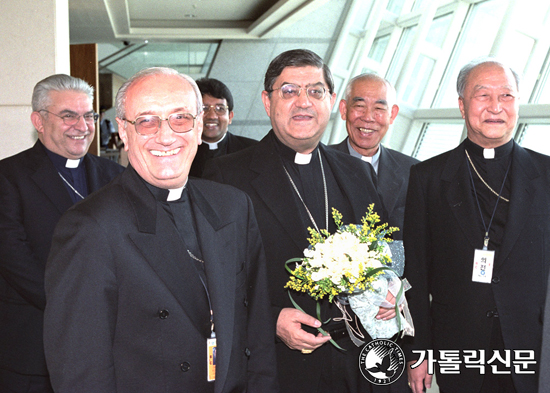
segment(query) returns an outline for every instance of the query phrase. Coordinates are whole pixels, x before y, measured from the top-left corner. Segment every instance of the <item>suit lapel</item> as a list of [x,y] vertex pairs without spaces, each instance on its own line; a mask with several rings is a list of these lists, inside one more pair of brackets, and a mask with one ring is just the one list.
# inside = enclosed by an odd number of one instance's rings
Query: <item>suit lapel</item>
[[157,209],[156,200],[140,179],[133,169],[125,171],[122,179],[123,185],[134,208],[138,225],[138,232],[129,234],[131,239],[149,264],[173,295],[199,332],[204,333],[208,323],[208,305],[204,295],[205,291],[197,272],[177,231],[169,215],[162,209]]
[[479,220],[479,208],[474,204],[474,199],[471,193],[470,179],[468,173],[463,145],[462,144],[451,152],[449,158],[442,173],[441,179],[449,185],[444,195],[455,218],[464,234],[474,248],[480,248],[483,243],[483,239],[477,235],[478,231],[473,229],[477,227]]
[[217,214],[199,190],[190,181],[189,186],[190,197],[197,226],[197,235],[205,264],[208,288],[212,303],[218,350],[218,357],[216,369],[216,391],[220,391],[224,384],[229,367],[233,338],[236,278],[237,244],[235,223],[222,223]]
[[380,144],[380,157],[378,171],[378,188],[384,199],[383,201],[388,213],[393,211],[401,190],[404,185],[404,178],[398,174],[399,164],[384,147]]
[[500,253],[497,257],[499,261],[503,262],[511,251],[521,233],[525,231],[526,225],[533,206],[531,202],[534,198],[536,190],[534,179],[540,176],[537,169],[526,151],[514,142],[514,147],[511,172],[511,191],[509,211]]
[[44,150],[45,149],[39,140],[33,147],[33,158],[35,162],[35,166],[36,170],[32,177],[33,180],[58,210],[61,215],[70,208],[73,204],[68,192],[54,166]]
[[[303,248],[303,239],[309,237],[307,230],[307,226],[296,225],[297,219],[300,215],[299,208],[304,208],[294,203],[296,199],[293,189],[283,168],[283,165],[268,135],[263,139],[258,144],[251,162],[250,170],[259,174],[251,183],[268,210],[272,212],[274,216],[300,250]],[[284,200],[281,199],[280,195],[284,195]]]

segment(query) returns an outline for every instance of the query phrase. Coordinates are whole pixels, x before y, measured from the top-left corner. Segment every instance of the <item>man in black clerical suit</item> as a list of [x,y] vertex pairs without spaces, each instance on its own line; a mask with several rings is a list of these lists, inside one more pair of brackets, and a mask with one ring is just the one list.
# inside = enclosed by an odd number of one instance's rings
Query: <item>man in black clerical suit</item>
[[[295,293],[291,294],[306,313],[299,311],[292,306],[288,293],[284,286],[290,276],[285,270],[285,262],[291,258],[303,256],[304,249],[308,247],[308,227],[336,231],[330,209],[335,208],[342,212],[345,223],[358,223],[371,203],[375,203],[375,209],[383,215],[383,207],[367,165],[358,166],[355,158],[324,146],[319,141],[326,128],[335,99],[333,79],[329,69],[319,56],[310,51],[300,49],[283,52],[271,62],[266,73],[262,98],[267,113],[271,120],[272,129],[258,144],[234,154],[214,159],[207,164],[204,176],[245,190],[252,200],[266,251],[272,311],[276,320],[277,342],[277,363],[281,390],[285,392],[359,392],[370,391],[370,385],[360,373],[358,366],[359,348],[352,343],[342,322],[331,322],[326,327],[340,346],[348,350],[340,351],[327,342],[330,337],[319,336],[315,328],[322,325],[314,316],[316,302],[307,296]],[[323,299],[321,315],[322,320],[342,315],[333,304]],[[394,310],[380,310],[379,317],[388,318],[395,316]]]
[[227,131],[232,121],[234,115],[233,108],[233,98],[231,93],[227,86],[217,79],[211,78],[200,78],[196,82],[202,94],[203,104],[203,117],[204,125],[202,137],[202,143],[198,148],[197,152],[190,170],[190,176],[201,177],[205,167],[206,162],[212,158],[236,152],[257,143],[257,140],[235,135]]
[[93,88],[84,81],[67,75],[57,74],[38,82],[33,91],[31,120],[38,133],[38,140],[32,148],[0,161],[0,315],[0,392],[52,392],[44,358],[42,326],[45,302],[44,283],[44,271],[54,229],[62,214],[72,205],[106,184],[124,169],[118,164],[86,153],[93,139],[97,117],[93,110]]
[[120,136],[128,153],[130,166],[110,184],[64,215],[56,229],[46,269],[46,302],[44,329],[46,360],[55,392],[139,393],[144,392],[277,392],[273,321],[269,309],[265,257],[251,201],[243,192],[231,187],[200,179],[188,179],[188,172],[200,141],[202,129],[202,102],[199,89],[191,78],[169,68],[150,68],[139,72],[123,84],[117,95],[117,119]]
[[[416,330],[411,350],[432,350],[435,358],[441,358],[441,350],[455,350],[460,362],[460,374],[441,373],[436,363],[437,382],[442,393],[465,392],[507,392],[530,393],[537,391],[538,368],[534,363],[540,360],[542,321],[550,259],[550,157],[520,147],[511,137],[518,119],[519,99],[518,75],[508,67],[492,59],[483,59],[468,64],[460,71],[457,84],[460,109],[467,128],[467,138],[455,149],[415,165],[411,169],[405,213],[404,234],[406,260],[405,275],[413,286],[407,295]],[[408,367],[409,381],[415,393],[430,385],[432,377],[427,371],[428,355],[414,370]],[[486,357],[480,361],[486,374],[472,364],[472,359],[481,359],[481,349]],[[409,366],[415,363],[421,353],[409,353]],[[502,360],[493,359],[497,350]],[[508,366],[505,348],[510,354]],[[467,355],[471,358],[466,367]],[[521,358],[533,360],[524,362]]]
[[339,109],[342,119],[346,121],[346,127],[348,135],[341,143],[329,146],[370,163],[373,167],[377,175],[377,186],[388,214],[388,225],[401,229],[393,233],[393,238],[397,240],[402,239],[405,204],[410,167],[420,161],[416,159],[381,145],[382,140],[398,114],[399,108],[396,102],[396,92],[392,85],[386,80],[375,74],[361,74],[351,79],[345,90],[345,98],[340,101]]

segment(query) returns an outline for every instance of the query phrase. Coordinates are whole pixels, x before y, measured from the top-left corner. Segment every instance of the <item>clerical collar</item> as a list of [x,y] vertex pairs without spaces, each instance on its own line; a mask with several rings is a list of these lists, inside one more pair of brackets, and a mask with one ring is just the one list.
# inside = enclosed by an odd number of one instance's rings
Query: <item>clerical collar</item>
[[209,146],[209,150],[216,150],[218,149],[220,144],[225,141],[227,133],[227,131],[222,137],[221,139],[215,142],[208,142],[204,140],[202,142]]
[[313,153],[305,154],[299,153],[294,150],[281,142],[274,133],[272,130],[270,134],[273,139],[276,146],[279,154],[285,162],[291,162],[300,165],[306,165],[310,163],[313,158],[317,157],[319,150],[318,146],[311,152]]
[[465,147],[468,151],[471,156],[482,157],[486,159],[496,159],[507,156],[511,154],[513,150],[514,143],[512,139],[505,144],[500,146],[493,149],[486,149],[478,145],[467,138],[465,142]]
[[165,189],[154,186],[142,179],[147,187],[151,192],[157,201],[162,202],[171,202],[176,201],[180,199],[187,184],[187,180],[185,185],[179,188],[173,189]]
[[83,160],[83,156],[79,159],[69,159],[60,155],[57,154],[44,147],[47,153],[54,165],[59,170],[62,168],[66,168],[73,169],[78,168],[80,164]]
[[362,160],[363,161],[370,163],[373,167],[376,173],[378,172],[379,161],[381,152],[380,146],[377,151],[372,157],[364,156],[359,153],[352,147],[348,137],[347,142],[347,144],[350,155],[351,155]]

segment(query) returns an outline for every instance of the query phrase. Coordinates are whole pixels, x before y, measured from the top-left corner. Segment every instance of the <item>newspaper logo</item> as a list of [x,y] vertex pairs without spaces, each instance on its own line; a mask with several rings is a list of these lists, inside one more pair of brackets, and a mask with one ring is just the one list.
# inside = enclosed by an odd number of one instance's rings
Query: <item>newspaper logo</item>
[[403,350],[394,342],[386,339],[378,339],[370,342],[364,346],[359,355],[359,367],[362,374],[369,382],[378,385],[388,385],[393,383],[401,376],[405,369],[405,358]]

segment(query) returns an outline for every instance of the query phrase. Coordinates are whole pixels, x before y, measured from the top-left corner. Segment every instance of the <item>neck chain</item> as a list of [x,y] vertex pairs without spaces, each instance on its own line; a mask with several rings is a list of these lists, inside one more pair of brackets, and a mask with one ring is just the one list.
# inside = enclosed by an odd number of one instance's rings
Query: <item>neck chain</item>
[[506,202],[509,202],[509,199],[506,198],[501,195],[492,189],[488,184],[481,176],[474,165],[471,159],[467,150],[465,150],[466,155],[471,165],[471,166],[478,177],[487,188],[495,195]]
[[[318,232],[321,232],[313,217],[310,211],[305,203],[289,173],[283,163],[283,168],[293,188],[298,196],[304,207],[311,221]],[[320,152],[319,153],[319,158],[321,171],[323,182],[324,193],[325,205],[325,229],[328,230],[328,215],[329,217],[328,208],[328,197],[326,180]]]
[[58,172],[58,173],[61,178],[71,189],[76,195],[82,199],[86,198],[80,194],[66,179],[62,176],[60,172]]

